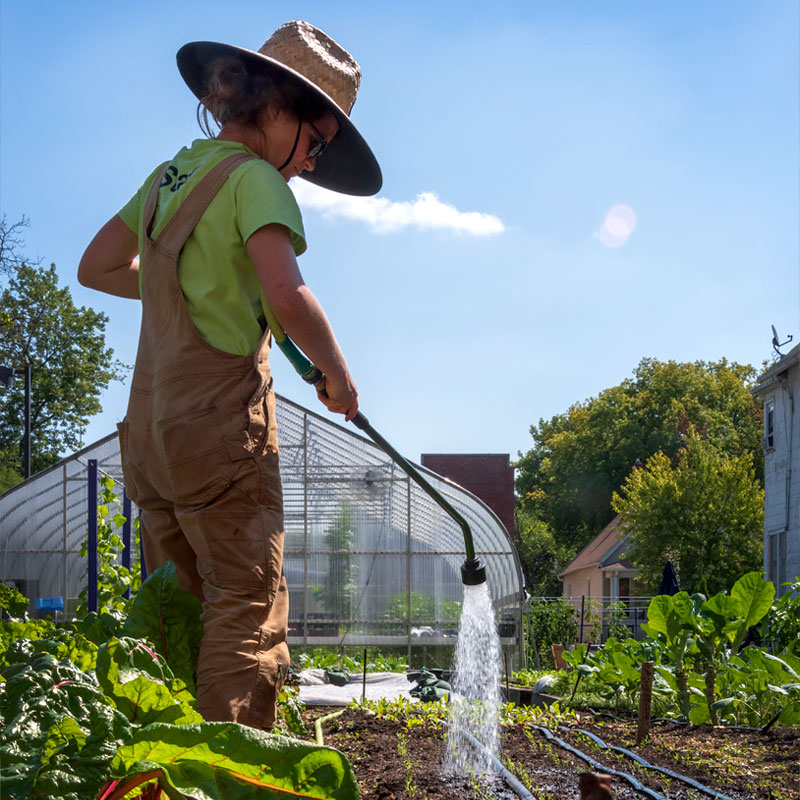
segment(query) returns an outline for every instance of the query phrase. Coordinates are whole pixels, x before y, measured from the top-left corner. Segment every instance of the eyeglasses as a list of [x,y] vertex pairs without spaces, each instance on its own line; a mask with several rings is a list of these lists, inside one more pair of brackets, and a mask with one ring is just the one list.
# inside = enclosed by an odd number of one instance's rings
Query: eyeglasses
[[329,144],[328,142],[312,122],[306,120],[314,132],[317,138],[310,138],[309,147],[307,151],[307,158],[319,159],[325,151]]

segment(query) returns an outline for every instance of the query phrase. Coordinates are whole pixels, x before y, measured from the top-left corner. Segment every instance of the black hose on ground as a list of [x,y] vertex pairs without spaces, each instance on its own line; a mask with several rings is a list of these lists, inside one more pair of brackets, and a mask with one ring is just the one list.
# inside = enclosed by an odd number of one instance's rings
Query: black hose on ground
[[[571,728],[561,725],[558,730],[579,733],[589,738],[602,748],[618,752],[632,759],[643,767],[659,772],[684,783],[718,800],[733,800],[729,796],[725,795],[690,778],[679,774],[666,768],[651,764],[634,752],[618,746],[607,744],[597,735],[579,728]],[[541,730],[546,730],[537,726],[531,726]],[[559,744],[562,740],[555,739]]]

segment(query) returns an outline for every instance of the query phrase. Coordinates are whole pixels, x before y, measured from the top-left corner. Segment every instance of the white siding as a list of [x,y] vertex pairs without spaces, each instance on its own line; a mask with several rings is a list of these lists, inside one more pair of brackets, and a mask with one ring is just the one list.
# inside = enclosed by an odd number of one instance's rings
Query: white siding
[[800,364],[794,363],[782,374],[780,382],[775,381],[759,393],[763,396],[766,410],[770,402],[774,402],[773,448],[769,448],[765,433],[765,508],[764,531],[764,568],[768,579],[774,581],[779,593],[783,591],[778,584],[800,577]]

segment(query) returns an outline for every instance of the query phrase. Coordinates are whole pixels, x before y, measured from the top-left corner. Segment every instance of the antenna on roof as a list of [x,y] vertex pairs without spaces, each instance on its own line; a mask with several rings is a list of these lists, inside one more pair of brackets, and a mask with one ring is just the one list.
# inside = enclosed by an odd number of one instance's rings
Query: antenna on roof
[[780,352],[779,348],[787,344],[793,340],[793,336],[790,334],[785,342],[780,343],[779,337],[774,325],[771,326],[773,335],[772,342],[773,347],[778,356],[783,357],[784,354]]

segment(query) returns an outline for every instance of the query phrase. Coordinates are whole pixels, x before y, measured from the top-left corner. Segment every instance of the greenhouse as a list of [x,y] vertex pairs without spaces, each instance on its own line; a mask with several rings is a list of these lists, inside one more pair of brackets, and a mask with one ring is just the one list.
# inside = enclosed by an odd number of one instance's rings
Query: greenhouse
[[[370,440],[279,396],[277,410],[286,531],[284,569],[290,591],[290,645],[305,648],[322,646],[400,648],[413,663],[455,643],[463,591],[459,569],[465,558],[462,529]],[[111,475],[119,488],[123,484],[117,435],[113,434],[47,469],[0,496],[0,581],[20,589],[31,601],[31,613],[71,614],[87,575],[87,558],[79,553],[87,535],[91,467],[96,460],[98,475]],[[417,468],[469,523],[478,557],[483,561],[503,643],[514,664],[523,663],[522,622],[523,581],[517,553],[503,524],[484,502],[460,487],[423,468]],[[138,569],[138,553],[132,552],[132,565]]]

